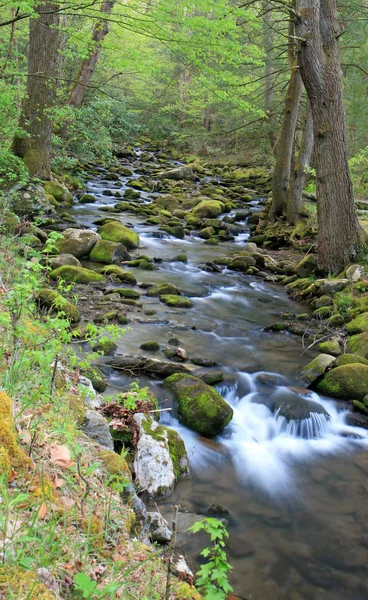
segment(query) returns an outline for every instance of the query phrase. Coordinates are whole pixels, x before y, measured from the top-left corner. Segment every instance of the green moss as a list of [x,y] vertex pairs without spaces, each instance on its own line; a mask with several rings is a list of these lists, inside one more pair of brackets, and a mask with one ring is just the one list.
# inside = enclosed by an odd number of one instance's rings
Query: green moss
[[355,410],[363,414],[368,415],[368,406],[362,402],[355,400],[353,402],[353,406]]
[[90,379],[94,389],[99,393],[104,392],[107,386],[107,381],[105,376],[99,368],[95,366],[90,366],[81,370],[81,374]]
[[188,298],[170,294],[168,294],[160,296],[160,301],[166,304],[171,307],[188,308],[192,307],[193,305],[190,299]]
[[223,399],[218,392],[198,378],[189,375],[177,373],[169,377],[164,380],[164,386],[171,390],[174,394],[178,405],[178,414],[180,421],[189,427],[202,434],[211,437],[220,433],[225,426],[229,423],[233,415],[233,410]]
[[362,333],[349,337],[347,343],[347,349],[349,353],[354,353],[364,357],[368,356],[368,333]]
[[137,281],[133,274],[125,270],[121,267],[116,265],[110,265],[105,267],[101,270],[101,274],[107,275],[115,277],[121,281],[131,285],[136,285]]
[[67,319],[74,323],[80,321],[80,315],[79,311],[76,307],[57,292],[49,289],[43,288],[38,294],[37,299],[41,306],[44,306],[50,309],[54,312],[64,312]]
[[147,294],[147,296],[153,297],[165,295],[179,295],[180,293],[178,289],[174,284],[168,283],[159,283],[161,284],[154,285],[148,289]]
[[117,293],[123,298],[138,299],[140,298],[140,293],[136,290],[129,288],[111,288],[113,289],[109,289],[106,291],[108,294]]
[[92,194],[84,194],[79,198],[79,202],[82,203],[92,203],[96,202],[97,198]]
[[335,338],[324,342],[321,342],[318,346],[319,351],[322,353],[328,354],[336,356],[339,356],[342,352],[338,339]]
[[11,399],[5,392],[0,392],[0,451],[1,456],[0,467],[0,476],[2,473],[1,468],[4,469],[3,473],[8,474],[9,470],[9,466],[19,469],[24,469],[29,467],[33,464],[31,460],[18,446],[14,431],[14,426],[12,414]]
[[113,354],[116,350],[117,349],[117,345],[112,341],[108,339],[104,338],[103,338],[93,346],[93,351],[99,352],[103,352],[104,355],[109,355]]
[[47,588],[45,585],[38,580],[37,574],[32,571],[26,570],[18,566],[12,566],[7,563],[0,566],[0,597],[7,598],[37,600],[55,600],[59,597]]
[[160,425],[154,429],[150,425],[153,421],[152,417],[146,417],[141,423],[146,434],[150,436],[157,441],[161,442],[167,440],[167,445],[172,463],[175,477],[177,482],[183,475],[187,474],[187,469],[182,467],[182,459],[186,457],[186,451],[184,442],[176,431],[164,426]]
[[150,340],[145,342],[140,345],[140,349],[147,351],[153,352],[157,352],[160,348],[160,347],[159,343],[153,340]]
[[357,354],[343,354],[336,359],[336,366],[340,366],[348,364],[357,364],[355,363],[363,364],[368,366],[368,360]]
[[368,388],[368,366],[361,364],[347,364],[333,369],[324,375],[322,379],[317,383],[316,388],[318,392],[338,398],[347,400],[352,399],[361,400],[366,396]]
[[192,212],[195,217],[202,218],[215,218],[221,215],[224,210],[224,203],[214,200],[204,200],[197,204],[194,208]]
[[68,190],[65,185],[60,183],[56,181],[46,181],[44,184],[44,188],[46,193],[52,195],[56,200],[58,202],[70,204],[73,202],[73,197]]
[[68,282],[72,282],[82,284],[88,284],[92,282],[102,282],[105,280],[103,276],[91,270],[81,267],[74,266],[70,265],[66,265],[58,268],[52,271],[50,275],[51,279],[62,279]]
[[89,255],[89,260],[99,262],[109,265],[116,262],[120,263],[125,260],[129,260],[130,257],[124,245],[120,243],[113,242],[106,240],[101,239],[96,242]]
[[139,236],[132,230],[117,221],[110,221],[98,228],[98,233],[101,235],[102,239],[114,242],[122,243],[127,249],[134,249],[138,247],[139,243]]
[[127,483],[127,480],[131,480],[131,474],[130,470],[126,461],[123,457],[112,451],[108,450],[103,450],[99,453],[99,457],[107,473],[114,478],[114,482],[115,481],[122,484]]
[[62,402],[68,403],[69,409],[72,416],[75,422],[78,426],[81,425],[85,417],[85,412],[86,408],[83,399],[78,395],[69,393],[67,397],[62,398]]
[[362,333],[368,333],[368,312],[364,312],[358,316],[353,320],[345,325],[346,329],[350,335]]

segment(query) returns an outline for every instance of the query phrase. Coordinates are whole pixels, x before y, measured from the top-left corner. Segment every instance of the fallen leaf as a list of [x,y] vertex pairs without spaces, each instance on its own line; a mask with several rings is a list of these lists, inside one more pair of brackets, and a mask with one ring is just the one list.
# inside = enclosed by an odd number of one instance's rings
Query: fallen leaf
[[64,483],[65,482],[64,480],[60,478],[55,475],[53,479],[54,484],[56,489],[60,489]]
[[66,509],[70,509],[75,505],[75,501],[71,498],[64,496],[63,495],[60,499],[60,501]]
[[56,442],[50,447],[50,452],[51,462],[61,467],[66,469],[70,467],[74,464],[71,458],[70,452],[67,446],[63,445],[59,446]]
[[48,508],[46,504],[44,503],[42,503],[38,513],[38,518],[42,520],[45,518],[48,512]]
[[18,475],[18,474],[15,470],[11,469],[10,472],[8,479],[8,483],[12,483],[16,478]]

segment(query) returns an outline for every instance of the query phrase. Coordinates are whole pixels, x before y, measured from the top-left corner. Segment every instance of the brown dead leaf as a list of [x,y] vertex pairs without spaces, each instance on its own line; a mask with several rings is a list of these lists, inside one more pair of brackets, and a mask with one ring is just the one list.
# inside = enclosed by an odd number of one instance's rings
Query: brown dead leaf
[[74,464],[71,458],[70,452],[66,445],[59,445],[55,442],[50,448],[50,458],[51,462],[65,469],[70,468]]
[[60,478],[55,475],[53,478],[53,481],[56,489],[60,489],[65,482],[62,478]]
[[8,483],[12,483],[16,478],[18,475],[18,473],[14,470],[11,467],[10,473],[8,479]]
[[39,519],[43,520],[46,516],[48,512],[48,508],[46,504],[44,503],[42,503],[38,513],[38,519]]

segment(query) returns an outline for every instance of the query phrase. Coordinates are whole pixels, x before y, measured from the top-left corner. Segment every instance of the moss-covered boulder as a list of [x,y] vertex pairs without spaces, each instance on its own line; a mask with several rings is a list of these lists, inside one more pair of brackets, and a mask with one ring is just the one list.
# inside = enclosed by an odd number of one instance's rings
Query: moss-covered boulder
[[299,262],[296,268],[296,272],[298,276],[298,277],[302,278],[309,277],[314,271],[316,267],[316,262],[315,258],[313,254],[308,254]]
[[102,238],[102,239],[123,244],[128,250],[132,250],[137,248],[139,244],[139,238],[138,234],[118,221],[109,221],[100,227],[99,226],[98,232]]
[[82,266],[80,262],[77,258],[70,254],[60,254],[60,255],[48,258],[48,265],[54,270],[61,266],[69,265],[74,266]]
[[93,351],[102,353],[105,355],[112,355],[117,350],[117,346],[116,343],[111,340],[107,338],[103,338],[100,340],[92,346]]
[[184,297],[176,295],[168,294],[164,294],[159,297],[161,302],[162,302],[171,307],[186,308],[190,308],[194,305],[193,304],[189,298]]
[[99,393],[104,392],[107,386],[107,381],[105,376],[99,368],[95,366],[89,366],[89,367],[81,369],[81,374],[88,378],[91,382],[94,389]]
[[111,276],[118,279],[122,282],[132,285],[136,285],[137,281],[133,274],[128,271],[125,271],[122,267],[115,265],[110,265],[105,267],[101,270],[101,274],[108,275],[106,276]]
[[331,418],[328,412],[324,409],[322,405],[315,401],[304,398],[295,393],[290,390],[278,391],[272,396],[272,401],[273,409],[277,416],[278,417],[283,417],[288,421],[302,421],[310,418],[312,414],[316,414],[323,415],[327,421]]
[[72,282],[82,284],[87,284],[95,282],[101,282],[105,281],[103,276],[87,268],[65,265],[67,266],[62,266],[54,270],[49,274],[52,279],[62,279],[68,282]]
[[154,285],[148,289],[147,294],[148,296],[153,297],[165,295],[176,295],[174,296],[180,295],[180,293],[178,289],[174,284],[168,283],[162,283]]
[[55,198],[57,202],[67,204],[73,204],[73,197],[72,195],[64,184],[57,181],[46,181],[44,184],[44,188],[46,193],[51,195]]
[[178,181],[181,180],[185,180],[194,181],[196,178],[193,171],[190,167],[186,166],[181,166],[183,167],[178,167],[164,172],[159,175],[159,178],[164,179],[170,179]]
[[368,367],[368,360],[363,357],[358,355],[359,354],[343,354],[337,358],[335,362],[335,366],[342,366],[348,364],[355,364],[359,363],[360,364],[367,365]]
[[151,352],[156,352],[160,350],[160,346],[158,342],[153,340],[148,340],[140,345],[140,349]]
[[17,469],[24,469],[28,468],[32,465],[32,461],[21,449],[18,445],[15,433],[15,429],[13,419],[11,398],[4,392],[0,390],[0,477],[5,475],[6,479],[9,476],[12,468]]
[[368,312],[364,312],[358,316],[350,322],[345,325],[346,329],[350,335],[358,334],[363,333],[368,333]]
[[65,254],[70,254],[77,258],[82,258],[88,256],[96,242],[100,239],[100,235],[94,231],[86,229],[87,230],[68,228],[63,233],[63,239],[60,239],[55,243],[60,253]]
[[340,366],[331,370],[323,376],[321,380],[316,383],[316,389],[319,393],[328,395],[339,399],[350,400],[361,400],[367,395],[368,387],[368,366],[356,363]]
[[179,420],[187,426],[205,436],[212,437],[220,433],[228,424],[232,418],[233,414],[233,410],[227,402],[222,398],[218,392],[198,378],[184,374],[178,373],[169,377],[164,380],[164,386],[172,391],[175,397],[177,404],[177,409]]
[[177,481],[182,478],[189,477],[189,463],[184,443],[177,432],[159,424],[148,414],[135,414],[134,419],[139,429],[139,439],[136,449],[134,461],[135,481],[140,490],[152,497],[166,497],[170,495]]
[[127,261],[131,258],[127,251],[126,247],[123,244],[109,241],[107,240],[99,239],[92,249],[89,255],[89,259],[92,261],[99,262],[110,265],[111,264],[118,264],[123,261]]
[[87,194],[83,194],[79,199],[79,202],[83,204],[88,203],[95,203],[97,200],[96,196],[92,195],[94,194],[85,193]]
[[129,288],[111,288],[107,290],[106,289],[105,294],[119,294],[121,297],[131,299],[139,299],[140,297],[140,293],[136,290]]
[[195,217],[208,219],[211,218],[215,218],[221,215],[224,211],[224,205],[222,202],[214,200],[204,200],[197,204],[194,208],[192,212]]
[[368,332],[364,333],[358,334],[352,336],[348,338],[347,345],[347,349],[349,353],[357,354],[364,357],[368,357]]
[[50,289],[44,288],[40,290],[37,296],[37,300],[40,306],[45,307],[56,313],[63,312],[68,320],[69,320],[73,323],[77,323],[80,319],[80,315],[79,311],[75,305],[70,302],[56,291]]
[[319,351],[322,353],[335,356],[339,356],[342,354],[342,350],[341,350],[339,338],[335,337],[328,340],[320,343],[318,346]]
[[324,374],[327,369],[333,364],[335,360],[335,356],[327,354],[320,354],[303,368],[301,372],[301,379],[306,385],[310,385],[317,379]]

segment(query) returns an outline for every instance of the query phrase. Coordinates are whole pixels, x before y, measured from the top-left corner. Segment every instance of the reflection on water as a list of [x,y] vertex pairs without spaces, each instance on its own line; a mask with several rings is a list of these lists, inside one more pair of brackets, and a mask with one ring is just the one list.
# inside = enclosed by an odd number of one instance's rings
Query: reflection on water
[[[189,310],[169,308],[154,298],[142,297],[144,308],[156,313],[152,316],[138,315],[120,341],[118,351],[138,355],[140,343],[155,339],[164,347],[172,336],[178,337],[189,356],[201,356],[220,363],[227,382],[218,390],[234,409],[234,418],[223,434],[214,440],[206,440],[179,424],[175,417],[175,411],[162,413],[162,422],[178,430],[185,441],[192,468],[192,479],[178,484],[173,494],[160,508],[168,517],[175,503],[180,504],[182,513],[179,522],[182,534],[196,515],[207,514],[208,505],[219,503],[229,511],[226,518],[230,534],[228,553],[234,569],[232,579],[236,592],[250,600],[362,600],[368,598],[367,566],[368,558],[368,435],[366,431],[348,426],[345,421],[346,411],[332,401],[310,394],[308,399],[320,403],[322,412],[298,421],[288,421],[271,407],[273,395],[296,385],[299,369],[315,355],[312,350],[303,354],[300,339],[292,335],[267,333],[263,329],[279,318],[281,312],[305,313],[306,308],[290,300],[283,289],[227,270],[217,273],[207,271],[204,266],[218,255],[230,255],[239,250],[249,234],[246,230],[230,242],[208,247],[197,236],[179,240],[165,235],[165,240],[155,237],[159,227],[145,225],[143,217],[130,212],[111,215],[97,210],[120,200],[102,194],[103,189],[125,192],[127,179],[121,177],[121,188],[97,178],[89,184],[88,191],[96,195],[99,201],[92,205],[74,205],[73,214],[79,224],[90,228],[98,217],[111,216],[133,226],[142,238],[139,252],[162,260],[157,271],[132,270],[139,283],[172,282],[192,299],[194,307]],[[192,563],[206,540],[181,535],[179,539]],[[142,385],[148,385],[158,396],[162,407],[171,407],[171,400],[159,382],[142,376]],[[114,372],[109,376],[110,394],[129,382],[129,378]],[[188,263],[166,262],[181,252],[187,253]],[[150,201],[148,193],[141,193],[145,202]]]

